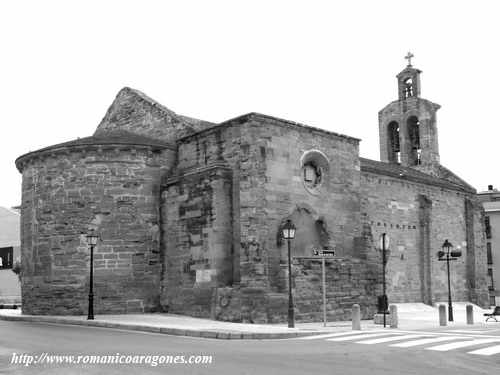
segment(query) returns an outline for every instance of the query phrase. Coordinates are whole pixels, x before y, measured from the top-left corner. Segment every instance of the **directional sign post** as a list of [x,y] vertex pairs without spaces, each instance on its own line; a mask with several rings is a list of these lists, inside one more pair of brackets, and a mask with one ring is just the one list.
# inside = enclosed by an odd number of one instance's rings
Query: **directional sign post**
[[330,249],[324,249],[320,250],[316,249],[313,249],[313,255],[317,257],[320,257],[322,262],[322,284],[323,306],[323,320],[325,328],[327,324],[326,311],[326,274],[325,259],[334,257],[335,251],[336,250]]
[[326,323],[327,320],[326,315],[326,279],[325,262],[325,258],[323,255],[322,260],[322,283],[323,311],[323,318],[324,326],[325,328],[327,324]]

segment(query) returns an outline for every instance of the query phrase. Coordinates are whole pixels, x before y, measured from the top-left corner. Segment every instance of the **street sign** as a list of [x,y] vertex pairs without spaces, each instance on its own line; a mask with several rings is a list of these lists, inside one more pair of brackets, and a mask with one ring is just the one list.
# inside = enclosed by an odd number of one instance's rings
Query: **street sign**
[[335,250],[333,249],[313,249],[313,254],[314,256],[329,257],[333,257],[335,254]]

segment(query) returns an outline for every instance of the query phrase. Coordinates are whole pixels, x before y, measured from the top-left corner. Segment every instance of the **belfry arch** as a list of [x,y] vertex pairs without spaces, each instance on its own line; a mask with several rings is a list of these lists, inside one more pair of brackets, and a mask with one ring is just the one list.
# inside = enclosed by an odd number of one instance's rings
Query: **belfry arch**
[[409,165],[421,165],[421,154],[420,129],[420,124],[419,120],[417,116],[410,116],[407,120],[406,124],[407,128],[408,140],[409,145],[408,160]]
[[400,131],[399,124],[395,121],[393,121],[388,124],[387,128],[387,132],[389,149],[389,162],[401,163],[400,152]]

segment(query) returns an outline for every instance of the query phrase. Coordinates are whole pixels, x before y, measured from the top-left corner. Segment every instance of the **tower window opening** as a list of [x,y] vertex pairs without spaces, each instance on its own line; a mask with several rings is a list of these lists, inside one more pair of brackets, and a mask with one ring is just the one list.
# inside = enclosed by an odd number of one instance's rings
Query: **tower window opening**
[[412,78],[407,78],[404,82],[404,97],[407,98],[414,96],[413,82]]
[[421,156],[420,134],[420,123],[417,117],[413,116],[408,119],[407,124],[408,133],[410,145],[410,155],[409,160],[411,164],[416,165],[420,165],[422,161]]
[[389,123],[388,127],[389,149],[389,160],[392,162],[401,163],[400,146],[400,133],[399,124],[394,121]]

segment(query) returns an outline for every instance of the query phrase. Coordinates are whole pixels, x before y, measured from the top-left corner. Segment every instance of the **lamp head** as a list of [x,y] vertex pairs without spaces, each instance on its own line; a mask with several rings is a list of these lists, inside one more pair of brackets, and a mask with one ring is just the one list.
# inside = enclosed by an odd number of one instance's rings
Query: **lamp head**
[[453,245],[447,240],[449,239],[446,239],[442,246],[443,251],[449,252],[452,247],[453,249]]
[[282,229],[283,237],[286,239],[294,239],[295,235],[296,228],[292,222],[292,221],[288,219]]
[[89,245],[96,245],[99,238],[100,237],[96,234],[94,229],[91,229],[87,235],[86,238],[88,246]]

